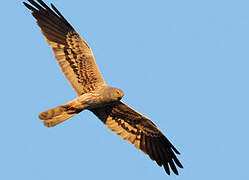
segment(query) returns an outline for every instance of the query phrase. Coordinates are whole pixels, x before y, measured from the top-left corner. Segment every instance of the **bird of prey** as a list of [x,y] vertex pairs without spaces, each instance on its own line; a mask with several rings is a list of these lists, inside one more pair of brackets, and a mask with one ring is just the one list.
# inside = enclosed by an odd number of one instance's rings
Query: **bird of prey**
[[70,118],[84,110],[89,110],[95,114],[109,129],[129,142],[135,145],[136,148],[142,151],[146,154],[160,166],[164,167],[166,173],[170,175],[170,167],[174,173],[178,175],[178,171],[176,165],[181,168],[184,168],[178,159],[177,160],[176,154],[180,154],[179,152],[163,134],[154,123],[145,116],[136,111],[120,100],[124,94],[122,90],[108,86],[105,82],[96,64],[93,53],[88,45],[75,30],[52,3],[51,5],[52,9],[45,4],[42,0],[37,0],[38,2],[32,0],[28,0],[30,4],[23,2],[26,7],[32,11],[32,14],[46,39],[47,43],[51,46],[55,57],[59,65],[65,76],[76,92],[78,96],[77,98],[65,104],[46,111],[39,114],[39,118],[44,120],[44,125],[48,127],[54,126]]

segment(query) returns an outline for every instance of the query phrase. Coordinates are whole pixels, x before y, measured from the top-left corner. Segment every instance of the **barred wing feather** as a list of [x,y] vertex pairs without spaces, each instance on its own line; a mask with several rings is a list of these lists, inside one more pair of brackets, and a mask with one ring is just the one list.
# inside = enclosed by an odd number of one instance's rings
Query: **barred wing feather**
[[53,4],[51,4],[52,10],[42,1],[38,0],[39,4],[32,0],[28,0],[33,6],[30,5],[24,2],[24,5],[31,10],[32,10],[32,14],[35,18],[42,32],[46,38],[47,43],[50,45],[54,53],[56,59],[59,65],[65,76],[68,80],[78,95],[82,95],[83,94],[94,90],[105,83],[97,66],[92,52],[88,45],[79,35],[74,29],[56,8]]
[[178,171],[175,165],[175,163],[178,167],[183,168],[182,164],[180,162],[177,158],[175,154],[180,154],[178,151],[162,133],[153,122],[143,115],[137,112],[124,103],[120,101],[112,104],[105,107],[91,110],[107,127],[125,140],[135,145],[136,148],[143,151],[146,154],[160,166],[163,166],[168,175],[170,172],[169,165],[173,172],[178,175]]

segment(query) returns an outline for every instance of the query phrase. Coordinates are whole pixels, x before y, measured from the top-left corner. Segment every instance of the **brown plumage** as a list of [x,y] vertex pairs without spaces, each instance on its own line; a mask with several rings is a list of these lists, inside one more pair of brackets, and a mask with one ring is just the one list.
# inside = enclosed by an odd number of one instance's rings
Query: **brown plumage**
[[90,48],[87,44],[78,34],[74,29],[52,4],[53,12],[43,1],[39,0],[38,1],[41,5],[32,0],[30,0],[29,2],[35,7],[33,7],[24,2],[25,6],[31,10],[32,10],[32,15],[37,19],[37,23],[40,27],[42,32],[46,38],[47,43],[50,45],[54,53],[56,59],[62,71],[75,90],[78,95],[89,92],[95,89],[99,84],[103,84],[104,81],[99,71],[97,66],[92,52]]
[[174,162],[177,164],[178,167],[183,168],[183,167],[175,155],[174,152],[177,154],[181,154],[178,151],[169,141],[162,133],[153,122],[143,115],[137,112],[131,108],[127,105],[120,101],[107,106],[107,107],[103,108],[98,108],[91,111],[98,117],[106,124],[108,128],[124,139],[135,145],[136,148],[142,150],[144,153],[149,155],[151,159],[156,161],[159,166],[164,166],[166,172],[170,175],[168,164],[169,164],[174,173],[179,174],[176,168]]
[[41,0],[37,0],[38,3],[33,0],[28,0],[31,5],[24,2],[25,6],[32,11],[32,13],[45,37],[47,42],[51,47],[54,53],[56,59],[62,71],[76,92],[78,96],[76,99],[61,106],[45,111],[39,115],[40,119],[44,120],[44,125],[50,127],[54,126],[68,119],[86,109],[92,111],[107,127],[125,140],[135,145],[136,148],[142,151],[146,154],[160,166],[163,166],[168,175],[170,173],[170,168],[176,174],[178,175],[178,171],[176,165],[181,168],[183,167],[175,154],[180,154],[179,152],[162,133],[153,122],[143,115],[137,112],[120,100],[123,96],[123,92],[119,89],[110,87],[105,83],[96,64],[93,54],[90,48],[84,40],[79,35],[56,8],[53,4],[51,4],[52,10]]

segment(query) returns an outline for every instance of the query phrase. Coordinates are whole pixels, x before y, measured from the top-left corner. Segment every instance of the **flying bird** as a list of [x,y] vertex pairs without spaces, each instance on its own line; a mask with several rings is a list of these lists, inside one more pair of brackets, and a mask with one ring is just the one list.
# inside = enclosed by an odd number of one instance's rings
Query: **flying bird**
[[152,121],[142,114],[136,111],[120,100],[124,94],[121,89],[111,87],[106,84],[98,68],[94,58],[93,52],[85,41],[75,30],[52,3],[51,5],[52,9],[45,4],[42,0],[37,0],[38,2],[32,0],[28,0],[30,4],[23,2],[26,7],[33,12],[32,14],[46,39],[47,43],[51,46],[55,57],[62,71],[69,82],[78,95],[77,98],[65,104],[43,112],[39,114],[39,118],[43,120],[45,126],[52,127],[70,118],[84,110],[89,110],[95,114],[109,129],[129,142],[146,154],[160,166],[163,166],[167,174],[170,175],[170,167],[177,176],[178,175],[178,171],[176,167],[184,168],[176,156],[179,152],[163,134]]

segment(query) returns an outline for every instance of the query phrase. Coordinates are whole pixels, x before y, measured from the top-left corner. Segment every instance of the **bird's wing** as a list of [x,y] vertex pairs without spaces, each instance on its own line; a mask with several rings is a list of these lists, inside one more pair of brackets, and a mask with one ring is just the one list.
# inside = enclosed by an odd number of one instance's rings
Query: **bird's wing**
[[52,3],[51,5],[52,9],[49,8],[42,0],[38,0],[39,4],[32,0],[28,0],[33,6],[30,5],[24,2],[25,6],[32,11],[32,14],[37,21],[37,23],[40,27],[43,34],[46,38],[47,43],[50,45],[54,53],[54,55],[65,76],[68,80],[78,95],[81,95],[87,92],[89,92],[104,84],[105,83],[97,66],[92,52],[88,45],[80,36],[62,15],[55,7]]
[[180,154],[178,151],[162,133],[153,122],[143,115],[137,112],[123,102],[120,101],[105,107],[90,110],[99,118],[100,118],[107,127],[125,140],[126,140],[135,145],[136,148],[142,150],[146,154],[148,154],[151,159],[156,161],[159,166],[163,166],[168,175],[170,173],[169,165],[174,173],[178,174],[177,167],[176,169],[175,163],[178,167],[183,168],[182,164],[180,162],[177,158],[175,154]]

